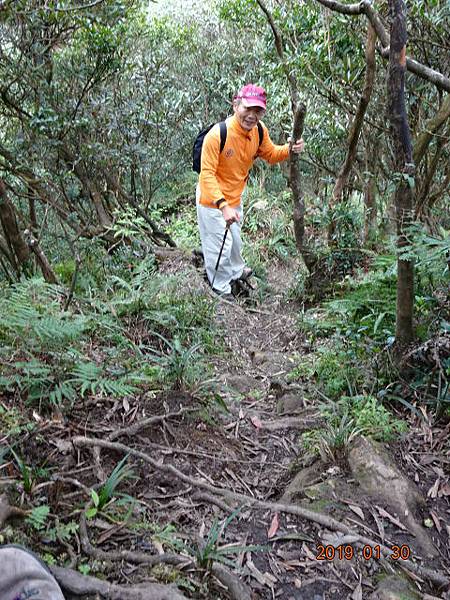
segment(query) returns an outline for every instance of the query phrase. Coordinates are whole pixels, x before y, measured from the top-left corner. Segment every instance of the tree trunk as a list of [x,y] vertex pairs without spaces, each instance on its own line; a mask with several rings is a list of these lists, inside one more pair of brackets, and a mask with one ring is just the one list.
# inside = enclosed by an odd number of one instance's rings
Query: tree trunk
[[[292,193],[293,207],[293,219],[296,244],[297,248],[301,254],[308,271],[311,273],[317,261],[312,252],[306,247],[304,239],[304,227],[305,207],[303,193],[301,186],[299,165],[300,159],[299,155],[294,153],[290,153],[289,162],[289,181]],[[301,102],[296,109],[294,115],[294,120],[292,138],[294,140],[300,139],[303,132],[304,123],[306,112],[306,106]]]
[[18,226],[14,206],[7,196],[4,182],[0,178],[0,220],[6,241],[9,248],[9,253],[12,261],[12,266],[17,270],[21,270],[24,266],[30,256],[29,249]]
[[377,214],[376,197],[376,185],[375,176],[372,172],[368,178],[364,192],[365,213],[364,230],[364,246],[368,245],[373,240],[376,227]]
[[[98,223],[105,233],[112,224],[112,218],[105,208],[102,195],[99,190],[97,184],[90,176],[81,161],[77,161],[71,150],[65,146],[61,146],[59,149],[60,155],[68,167],[73,170],[73,172],[80,182],[84,193],[86,197],[90,198],[98,219]],[[113,239],[111,235],[111,241]]]
[[[407,235],[407,229],[412,221],[413,213],[414,163],[413,165],[411,139],[405,104],[406,40],[407,42],[406,21],[406,12],[404,0],[389,0],[390,16],[391,20],[388,89],[388,108],[394,154],[394,171],[399,178],[395,195],[397,230],[397,246],[399,251],[408,244]],[[413,324],[414,270],[412,261],[398,259],[396,329],[396,343],[401,346],[410,343],[414,337]]]
[[[300,182],[299,155],[291,152],[289,159],[289,178],[293,201],[293,218],[296,243],[297,248],[301,253],[304,243],[304,222],[305,208],[303,194]],[[296,140],[301,138],[303,130],[306,111],[306,107],[302,102],[295,110],[292,139]]]
[[[273,34],[275,46],[280,62],[282,68],[288,83],[294,122],[293,129],[292,140],[295,141],[301,139],[306,110],[305,104],[299,102],[298,84],[296,76],[286,61],[283,46],[283,41],[282,36],[276,25],[272,15],[263,0],[256,0],[266,17]],[[305,246],[304,239],[304,221],[305,207],[300,182],[299,157],[290,152],[289,165],[289,184],[292,190],[293,204],[293,217],[296,245],[300,253],[308,270],[311,274],[317,262],[317,258],[315,254]]]
[[415,218],[420,219],[427,213],[427,204],[429,197],[431,186],[444,150],[446,140],[442,137],[437,140],[435,153],[426,169],[422,180],[417,187],[415,209]]
[[[351,169],[355,160],[358,143],[362,127],[364,122],[364,118],[372,93],[375,75],[375,52],[376,32],[369,23],[368,28],[365,54],[366,58],[366,70],[364,87],[359,101],[357,110],[349,132],[347,152],[334,186],[330,209],[332,212],[337,203],[341,202],[344,189],[347,183]],[[336,223],[333,216],[328,228],[328,241],[329,245],[333,241],[336,227]]]
[[[342,14],[353,15],[365,14],[374,28],[381,43],[382,47],[380,53],[385,58],[390,58],[389,53],[390,42],[388,34],[384,27],[383,22],[379,15],[376,11],[371,0],[361,0],[360,2],[352,4],[344,4],[335,0],[316,0],[321,4],[332,10]],[[413,73],[435,85],[439,89],[443,91],[450,92],[450,79],[442,74],[410,58],[405,56],[405,67]],[[392,2],[389,2],[390,7]]]
[[29,198],[28,196],[29,210],[29,226],[32,232],[36,235],[38,231],[38,224],[36,208],[36,200],[35,195],[33,191],[30,186],[28,190]]
[[28,238],[28,245],[30,249],[34,254],[37,262],[40,268],[44,278],[47,283],[55,284],[59,284],[57,277],[50,264],[45,254],[37,242],[30,229],[25,232]]

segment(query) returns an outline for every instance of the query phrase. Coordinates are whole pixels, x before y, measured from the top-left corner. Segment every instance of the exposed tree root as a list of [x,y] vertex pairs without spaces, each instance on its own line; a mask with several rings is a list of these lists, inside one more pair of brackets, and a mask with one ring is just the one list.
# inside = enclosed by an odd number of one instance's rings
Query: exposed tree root
[[145,428],[162,422],[170,418],[180,416],[186,413],[194,412],[198,409],[188,407],[184,407],[176,412],[170,412],[166,414],[153,416],[135,423],[128,427],[114,431],[105,438],[108,440],[113,441],[123,436],[127,436],[129,437],[134,435]]
[[29,514],[28,511],[15,507],[10,505],[6,494],[2,494],[0,497],[0,531],[5,523],[9,518],[16,516],[25,517]]
[[[352,536],[353,543],[360,546],[369,545],[373,547],[379,546],[383,555],[388,556],[392,555],[392,550],[376,541],[358,534],[354,529],[331,517],[296,505],[269,502],[259,500],[247,495],[233,492],[228,489],[218,487],[186,475],[173,466],[158,462],[146,454],[123,444],[110,442],[102,440],[78,436],[72,439],[75,446],[91,448],[95,446],[129,454],[143,460],[158,470],[171,474],[178,479],[190,485],[204,490],[215,495],[224,496],[228,499],[239,504],[266,509],[276,512],[282,512],[296,515],[300,517],[319,524],[326,528]],[[422,567],[411,561],[402,561],[402,566],[427,579],[439,587],[448,587],[450,583],[450,578],[444,574]]]
[[232,507],[226,502],[221,499],[207,493],[197,492],[193,496],[193,500],[207,503],[208,505],[213,504],[217,506],[222,510],[227,513],[232,511]]
[[[79,530],[82,547],[86,554],[98,560],[114,561],[118,561],[124,560],[131,563],[138,564],[154,565],[161,564],[169,564],[180,568],[196,568],[196,563],[189,558],[174,554],[169,553],[152,555],[142,552],[136,552],[125,550],[113,552],[107,552],[94,547],[90,541],[88,533],[86,520],[84,511],[80,517],[80,528]],[[233,600],[251,600],[251,596],[249,588],[242,582],[236,576],[223,566],[215,564],[211,569],[211,573],[227,588]],[[142,596],[143,600],[146,598],[151,598],[151,600],[158,600],[161,596]],[[167,599],[172,598],[178,598],[178,596],[167,596]],[[132,598],[140,598],[138,595]],[[123,596],[123,600],[128,599]],[[181,599],[185,596],[179,596]]]
[[309,419],[303,416],[299,417],[281,417],[274,421],[263,421],[260,428],[269,431],[277,431],[281,429],[296,429],[300,431],[306,431],[311,429],[317,426],[318,422],[318,418],[313,418]]
[[211,570],[212,574],[224,585],[226,586],[231,596],[234,600],[252,600],[251,592],[249,588],[233,574],[221,565],[215,564]]
[[84,551],[87,555],[101,561],[120,561],[124,560],[136,564],[144,564],[150,566],[161,564],[168,564],[176,566],[192,566],[192,561],[176,554],[169,553],[152,555],[144,552],[140,552],[125,550],[107,552],[93,546],[90,541],[87,528],[85,514],[81,512],[79,532],[81,544]]
[[146,582],[141,584],[129,586],[129,585],[124,586],[109,583],[91,576],[85,576],[73,570],[55,566],[50,566],[50,570],[60,586],[65,591],[80,596],[84,596],[98,594],[103,598],[110,600],[186,600],[186,596],[180,593],[177,588],[171,585],[164,585],[151,582]]

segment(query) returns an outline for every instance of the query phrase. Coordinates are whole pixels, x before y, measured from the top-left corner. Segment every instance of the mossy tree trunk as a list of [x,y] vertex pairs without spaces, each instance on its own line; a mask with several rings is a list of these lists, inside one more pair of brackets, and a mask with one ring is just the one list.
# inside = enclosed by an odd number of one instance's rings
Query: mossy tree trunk
[[[406,43],[407,39],[406,24],[406,11],[404,0],[389,0],[390,18],[390,43],[388,89],[388,112],[394,155],[394,172],[398,178],[395,197],[397,235],[397,246],[400,252],[408,243],[407,231],[413,217],[414,176],[415,170],[413,162],[411,138],[408,122],[405,103]],[[398,264],[396,322],[396,342],[400,347],[411,342],[414,336],[413,323],[414,275],[413,263],[409,260],[403,260],[399,257]]]

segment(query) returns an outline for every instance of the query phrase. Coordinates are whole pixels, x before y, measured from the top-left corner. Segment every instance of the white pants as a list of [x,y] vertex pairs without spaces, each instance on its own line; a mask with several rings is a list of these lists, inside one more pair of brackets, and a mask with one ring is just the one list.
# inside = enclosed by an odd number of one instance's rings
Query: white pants
[[240,233],[243,214],[242,207],[235,207],[240,217],[240,222],[233,223],[229,229],[216,274],[215,269],[226,229],[226,224],[220,209],[205,207],[199,203],[199,188],[197,185],[196,198],[198,223],[206,271],[208,279],[213,288],[221,293],[231,293],[230,281],[241,277],[245,264],[241,255],[242,243]]

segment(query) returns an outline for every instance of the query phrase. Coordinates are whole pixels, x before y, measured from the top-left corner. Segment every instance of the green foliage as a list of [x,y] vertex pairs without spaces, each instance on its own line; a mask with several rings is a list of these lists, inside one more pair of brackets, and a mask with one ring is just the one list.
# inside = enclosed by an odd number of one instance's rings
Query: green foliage
[[45,533],[45,536],[48,541],[53,542],[66,543],[70,541],[73,536],[78,532],[79,526],[75,521],[69,521],[65,523],[60,522],[59,518],[56,516],[54,526],[48,527]]
[[158,334],[154,334],[166,344],[167,351],[156,356],[150,356],[149,359],[155,362],[162,367],[164,380],[174,386],[175,389],[185,389],[191,387],[203,372],[203,369],[196,355],[201,346],[199,343],[186,347],[182,343],[180,339],[176,336],[171,341]]
[[[6,408],[6,407],[0,404],[0,430],[10,437],[13,438],[23,432],[31,432],[35,427],[35,423],[28,421],[21,413],[17,407]],[[0,376],[0,383],[2,379]]]
[[343,393],[351,393],[363,384],[364,378],[357,359],[352,350],[338,344],[331,348],[319,347],[316,354],[312,355],[308,358],[302,357],[298,366],[293,369],[289,374],[289,379],[293,380],[300,379],[310,379],[314,378],[317,386],[323,394],[330,398],[334,399]]
[[442,287],[450,282],[449,258],[450,254],[450,232],[441,227],[439,236],[427,233],[424,226],[419,223],[414,223],[408,230],[407,234],[409,243],[401,248],[399,252],[399,259],[413,261],[415,265],[418,275],[419,285],[423,288],[428,289],[428,292],[432,291],[437,287]]
[[67,315],[61,309],[62,290],[44,283],[40,279],[25,280],[9,289],[0,303],[0,341],[14,346],[22,339],[27,339],[27,346],[30,350],[43,351],[49,351],[74,342],[80,338],[87,327],[88,323],[87,319],[81,315]]
[[195,191],[197,183],[197,175],[192,171],[187,171],[174,180],[170,180],[159,190],[155,194],[154,200],[150,207],[150,216],[154,221],[158,222],[171,237],[178,246],[189,251],[200,247],[200,240],[198,230],[195,202]]
[[91,572],[91,567],[90,565],[86,563],[83,563],[78,565],[78,571],[83,575],[88,576]]
[[336,459],[340,453],[348,448],[355,436],[362,434],[378,441],[388,442],[393,440],[400,434],[407,430],[407,425],[405,421],[396,418],[382,405],[381,401],[372,396],[356,395],[358,396],[341,396],[339,400],[335,402],[323,403],[320,408],[321,415],[325,420],[325,426],[302,434],[302,443],[309,450],[319,452],[323,458]]
[[78,390],[83,397],[87,392],[91,395],[108,395],[114,397],[122,397],[133,394],[137,391],[137,387],[131,384],[133,375],[128,374],[114,379],[103,377],[103,368],[98,366],[93,363],[78,363],[75,367],[72,373],[73,377],[67,380],[67,384],[71,384]]
[[268,260],[285,260],[295,254],[295,243],[291,217],[290,200],[289,194],[270,195],[259,186],[254,184],[248,186],[245,198],[244,217],[242,231],[244,242],[243,254],[247,264],[251,265],[258,280],[258,292],[263,294],[266,286],[266,264]]
[[33,490],[37,476],[37,470],[27,465],[17,453],[10,446],[9,451],[13,456],[17,467],[20,473],[21,477],[21,484],[25,493],[27,494],[31,494]]
[[[334,400],[343,394],[354,396],[364,391],[372,394],[376,389],[413,411],[417,410],[403,397],[404,383],[394,383],[403,377],[390,357],[390,349],[395,340],[396,300],[396,255],[379,255],[373,259],[366,271],[343,281],[338,296],[304,312],[299,319],[300,330],[313,340],[324,337],[328,338],[325,346],[322,341],[315,353],[302,361],[290,374],[290,378],[314,379],[319,392]],[[420,226],[414,226],[409,233],[411,243],[402,250],[401,257],[415,262],[418,275],[414,308],[417,334],[423,341],[432,336],[440,336],[445,329],[445,291],[449,277],[447,261],[448,240],[444,235],[440,238],[425,234]],[[441,413],[448,402],[448,388],[426,359],[421,365],[416,361],[414,373],[407,373],[408,383],[415,389],[422,402],[430,404]]]
[[178,336],[182,343],[188,346],[199,342],[207,352],[214,353],[221,351],[221,340],[217,329],[214,325],[214,303],[208,298],[200,294],[195,290],[190,291],[189,274],[181,277],[169,277],[156,279],[155,283],[158,287],[158,292],[155,296],[154,301],[148,304],[142,311],[142,316],[149,329],[168,339]]
[[187,551],[190,555],[194,557],[199,567],[209,572],[214,562],[218,562],[233,567],[235,566],[235,561],[230,560],[228,556],[245,552],[263,551],[267,549],[259,545],[230,545],[222,546],[221,542],[230,524],[239,514],[241,509],[235,509],[222,523],[218,519],[214,519],[205,539],[201,539],[196,546],[185,545],[177,540],[173,541],[175,547],[183,551]]
[[388,257],[388,263],[392,264],[390,268],[378,270],[375,262],[370,270],[363,277],[347,278],[342,285],[342,296],[323,303],[320,309],[315,308],[308,311],[301,316],[300,327],[302,331],[319,335],[343,335],[348,340],[358,342],[366,338],[374,340],[379,344],[385,343],[393,336],[395,328],[396,300],[396,293],[394,263],[394,257]]
[[380,400],[372,396],[356,395],[358,396],[343,396],[334,404],[328,407],[324,406],[322,412],[324,416],[333,420],[335,414],[347,414],[354,420],[356,428],[360,429],[362,433],[376,440],[386,442],[394,440],[397,435],[406,431],[407,425],[403,420],[397,419],[384,407]]
[[[24,281],[6,290],[0,303],[0,357],[5,365],[0,380],[0,389],[10,394],[19,393],[30,403],[46,406],[56,404],[73,403],[77,398],[86,396],[109,397],[122,397],[136,394],[141,386],[151,386],[161,382],[171,385],[188,387],[200,379],[202,366],[196,354],[202,351],[216,352],[220,348],[212,323],[212,302],[190,290],[186,278],[183,283],[179,277],[162,277],[156,273],[153,257],[124,264],[123,257],[120,262],[111,262],[103,276],[102,288],[92,288],[84,304],[83,314],[60,309],[64,297],[59,287],[46,284],[38,279]],[[137,324],[146,341],[132,340],[128,331],[130,320],[139,315]],[[149,354],[160,358],[156,367],[150,368],[144,358]]]
[[17,390],[31,403],[39,402],[40,404],[48,402],[52,405],[60,405],[67,401],[71,404],[76,398],[78,393],[83,397],[87,392],[91,395],[122,397],[133,394],[138,388],[131,382],[138,379],[137,374],[127,374],[122,376],[108,377],[104,376],[104,369],[92,363],[80,363],[75,365],[72,371],[68,372],[68,367],[76,359],[76,354],[74,353],[66,357],[62,356],[62,365],[55,367],[50,367],[36,359],[31,359],[27,362],[18,361],[8,365],[9,374],[0,378],[0,390],[12,391]]
[[126,455],[115,467],[105,483],[100,489],[98,496],[98,502],[97,507],[100,511],[111,500],[119,483],[133,476],[133,470],[127,465],[128,455]]
[[147,235],[151,234],[151,228],[145,219],[141,215],[137,214],[135,209],[130,206],[123,208],[116,208],[113,213],[114,222],[108,229],[113,233],[114,237],[121,241],[127,240],[131,238],[135,238],[139,239],[143,238]]
[[328,225],[333,221],[335,224],[335,231],[332,238],[334,245],[338,248],[343,248],[349,254],[360,246],[360,233],[363,227],[364,213],[362,204],[360,194],[353,194],[351,198],[345,201],[337,202],[331,211],[329,208],[324,215],[324,225]]
[[40,531],[45,527],[48,516],[50,512],[50,507],[47,505],[42,505],[32,509],[27,517],[26,516],[25,522],[32,526],[35,530]]
[[105,482],[101,487],[98,493],[94,490],[91,490],[91,498],[93,506],[86,510],[86,518],[93,518],[97,513],[102,511],[114,498],[117,494],[116,490],[119,484],[123,481],[129,479],[133,476],[133,470],[127,465],[128,455],[126,455],[115,467]]
[[347,452],[353,439],[361,433],[361,430],[356,427],[354,420],[345,413],[327,422],[324,427],[306,432],[302,434],[302,444],[307,451],[320,454],[321,458],[325,462],[331,461],[336,462]]

